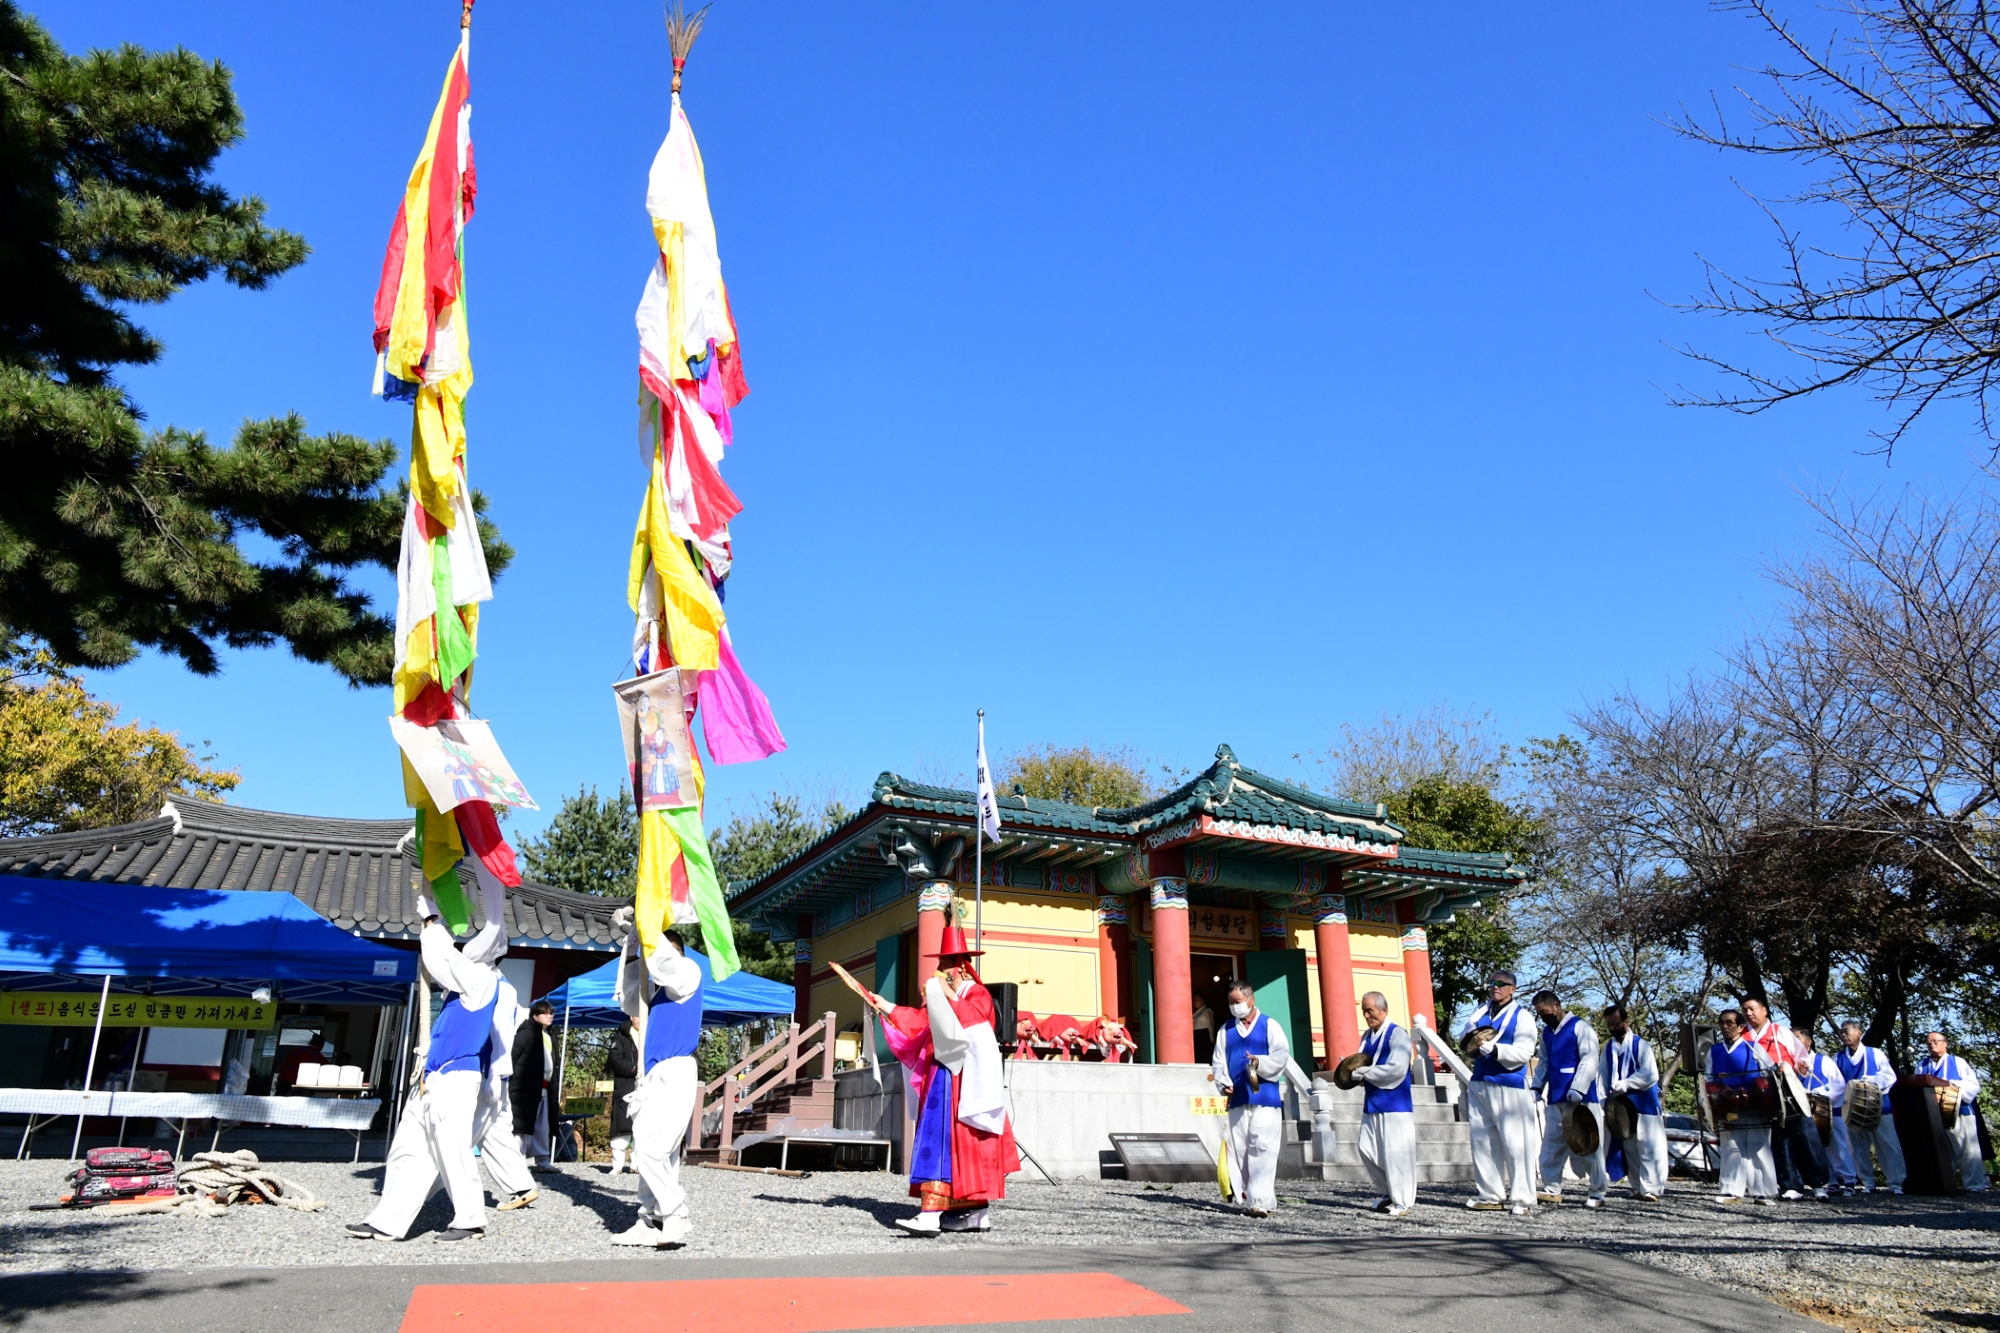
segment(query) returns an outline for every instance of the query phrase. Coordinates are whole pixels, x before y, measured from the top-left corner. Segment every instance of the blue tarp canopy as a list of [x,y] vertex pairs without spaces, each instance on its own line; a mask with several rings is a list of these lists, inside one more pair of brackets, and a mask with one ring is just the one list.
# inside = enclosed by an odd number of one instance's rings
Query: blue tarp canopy
[[167,889],[103,882],[0,876],[0,970],[13,990],[69,988],[80,978],[112,977],[153,983],[154,993],[243,992],[255,983],[278,983],[287,999],[305,999],[307,990],[394,1003],[416,976],[417,956],[349,935],[287,892]]
[[[795,995],[793,987],[740,970],[721,982],[714,982],[708,958],[699,952],[688,951],[701,970],[703,982],[703,1023],[708,1026],[729,1026],[794,1015]],[[559,1022],[567,1007],[569,1025],[582,1028],[616,1027],[624,1018],[615,994],[618,964],[617,959],[564,983],[544,997],[554,1006]]]

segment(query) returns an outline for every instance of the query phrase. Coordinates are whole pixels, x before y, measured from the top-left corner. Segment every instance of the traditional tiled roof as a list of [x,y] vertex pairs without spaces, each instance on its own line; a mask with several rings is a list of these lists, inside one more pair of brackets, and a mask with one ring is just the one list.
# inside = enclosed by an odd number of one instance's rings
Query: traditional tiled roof
[[[335,924],[359,936],[390,941],[415,939],[421,928],[414,897],[422,885],[413,850],[413,829],[410,820],[355,820],[284,814],[181,798],[167,805],[160,817],[102,829],[0,841],[0,874],[175,887],[289,892]],[[615,951],[610,915],[626,900],[587,895],[526,881],[506,895],[505,924],[511,945]]]
[[[996,795],[1003,826],[1074,831],[1119,836],[1131,833],[1128,824],[1099,809],[1028,797],[1015,793]],[[873,802],[892,809],[951,815],[970,821],[976,816],[976,801],[974,792],[913,783],[890,771],[879,775],[872,793]]]
[[1386,849],[1400,842],[1404,830],[1387,820],[1385,807],[1326,796],[1242,766],[1227,743],[1217,747],[1214,763],[1204,773],[1171,792],[1133,809],[1100,811],[1101,818],[1127,824],[1137,836],[1155,833],[1202,816],[1238,831],[1283,830],[1294,834],[1341,840]]

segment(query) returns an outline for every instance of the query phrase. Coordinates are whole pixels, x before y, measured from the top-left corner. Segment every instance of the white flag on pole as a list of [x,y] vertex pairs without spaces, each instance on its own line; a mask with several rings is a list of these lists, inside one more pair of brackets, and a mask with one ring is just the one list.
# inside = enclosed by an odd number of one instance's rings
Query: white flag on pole
[[977,755],[977,809],[982,838],[997,842],[1001,840],[1001,829],[996,797],[984,745],[983,709],[980,716]]

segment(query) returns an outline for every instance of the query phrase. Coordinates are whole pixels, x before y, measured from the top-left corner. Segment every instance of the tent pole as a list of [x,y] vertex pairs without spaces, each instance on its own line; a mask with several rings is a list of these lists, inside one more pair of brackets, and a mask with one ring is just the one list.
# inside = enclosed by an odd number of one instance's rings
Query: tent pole
[[99,1046],[103,1022],[104,1010],[108,1002],[108,990],[110,977],[108,973],[103,978],[100,1000],[93,1029],[93,1037],[83,1083],[83,1100],[80,1106],[70,1160],[75,1161],[78,1152],[92,1076]]
[[394,1083],[390,1091],[389,1108],[390,1112],[385,1137],[385,1164],[389,1154],[405,1096],[405,1068],[410,1049],[410,1028],[415,999],[414,995],[416,983],[412,983],[404,1009],[402,1028],[395,1065]]
[[566,992],[562,1039],[557,1082],[557,1104],[559,1109],[563,1104],[567,1061],[567,1043],[569,1034],[571,1005]]

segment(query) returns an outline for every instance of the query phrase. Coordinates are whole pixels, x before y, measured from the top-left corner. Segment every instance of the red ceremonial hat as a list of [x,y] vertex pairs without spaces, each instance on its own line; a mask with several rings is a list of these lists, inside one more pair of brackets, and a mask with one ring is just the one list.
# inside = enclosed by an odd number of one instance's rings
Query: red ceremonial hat
[[961,926],[955,922],[948,922],[944,928],[937,952],[924,956],[942,959],[960,956],[983,956],[983,950],[970,947]]

